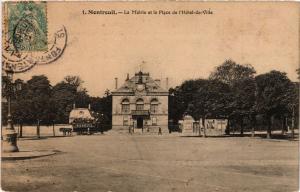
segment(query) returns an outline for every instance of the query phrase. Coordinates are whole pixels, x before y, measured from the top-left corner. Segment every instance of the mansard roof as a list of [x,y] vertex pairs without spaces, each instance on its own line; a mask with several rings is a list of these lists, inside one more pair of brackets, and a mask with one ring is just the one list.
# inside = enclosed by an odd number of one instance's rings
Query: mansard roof
[[74,108],[76,109],[72,109],[71,113],[70,111],[69,119],[69,123],[71,123],[76,119],[81,119],[92,120],[95,118],[93,117],[92,116],[89,109],[85,108]]
[[112,94],[129,93],[134,94],[137,90],[138,85],[141,84],[145,86],[145,91],[148,93],[153,93],[153,94],[157,93],[157,94],[161,93],[168,94],[168,90],[165,89],[160,86],[155,80],[150,77],[149,73],[144,73],[140,71],[141,72],[135,73],[135,75],[131,78],[126,80],[124,84],[120,87],[112,92]]

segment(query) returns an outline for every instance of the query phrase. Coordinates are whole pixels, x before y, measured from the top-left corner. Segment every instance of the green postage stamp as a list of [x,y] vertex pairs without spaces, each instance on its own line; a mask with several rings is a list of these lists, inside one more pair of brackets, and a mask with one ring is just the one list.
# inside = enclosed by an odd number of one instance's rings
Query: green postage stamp
[[[38,64],[48,64],[55,61],[62,56],[67,44],[67,32],[64,25],[57,29],[53,29],[49,30],[47,13],[48,9],[48,3],[39,1],[21,1],[19,2],[7,2],[3,3],[3,24],[2,47],[3,45],[2,54],[2,68],[4,71],[13,69],[14,73],[20,73],[28,70]],[[54,33],[49,36],[48,31],[53,31]]]
[[17,51],[47,51],[48,47],[47,34],[47,9],[46,2],[34,2],[7,2],[6,23],[7,21],[7,36],[10,41],[13,45],[13,49]]

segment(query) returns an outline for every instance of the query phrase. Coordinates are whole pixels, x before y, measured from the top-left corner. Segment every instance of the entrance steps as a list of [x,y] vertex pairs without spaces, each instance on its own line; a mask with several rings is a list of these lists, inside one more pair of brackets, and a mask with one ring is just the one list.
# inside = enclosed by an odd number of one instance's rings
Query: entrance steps
[[[152,127],[150,128],[145,128],[143,129],[139,128],[135,128],[133,133],[131,134],[140,135],[158,135],[158,133],[159,127]],[[129,129],[128,127],[118,126],[119,127],[114,127],[109,131],[106,133],[113,134],[130,134]],[[168,128],[164,127],[162,127],[161,130],[163,135],[168,134],[169,134]]]

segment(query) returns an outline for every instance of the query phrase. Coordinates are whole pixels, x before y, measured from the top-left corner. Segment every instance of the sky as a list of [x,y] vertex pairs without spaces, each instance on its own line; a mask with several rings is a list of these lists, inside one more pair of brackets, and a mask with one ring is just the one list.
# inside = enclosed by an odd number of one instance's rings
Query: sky
[[[44,74],[48,77],[52,85],[62,80],[66,75],[78,75],[84,82],[83,86],[87,89],[90,95],[97,96],[103,96],[105,89],[114,90],[114,77],[119,78],[119,86],[125,80],[127,73],[131,76],[141,68],[144,72],[149,72],[153,78],[169,79],[169,86],[177,86],[186,79],[201,78],[207,78],[216,66],[220,65],[227,59],[231,59],[240,64],[252,64],[259,75],[275,69],[286,73],[291,80],[296,81],[297,77],[296,70],[299,65],[299,7],[298,3],[279,2],[275,3],[267,2],[214,3],[196,2],[168,2],[164,3],[152,2],[84,2],[47,2],[48,34],[49,42],[53,37],[54,31],[64,25],[68,35],[67,46],[62,56],[52,64],[38,65],[23,74],[16,74],[15,78],[27,80],[32,76]],[[209,15],[144,15],[125,14],[111,15],[96,15],[82,14],[82,10],[113,10],[122,11],[143,10],[147,11],[156,10],[172,11],[177,10],[204,10],[209,9],[214,13]]]

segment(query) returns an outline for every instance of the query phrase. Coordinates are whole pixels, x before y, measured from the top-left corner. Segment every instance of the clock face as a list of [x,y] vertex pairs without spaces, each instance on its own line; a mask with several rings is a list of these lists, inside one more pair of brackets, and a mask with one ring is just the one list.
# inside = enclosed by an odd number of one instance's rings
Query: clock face
[[138,84],[137,87],[137,91],[141,91],[140,92],[144,90],[144,85],[142,84]]

